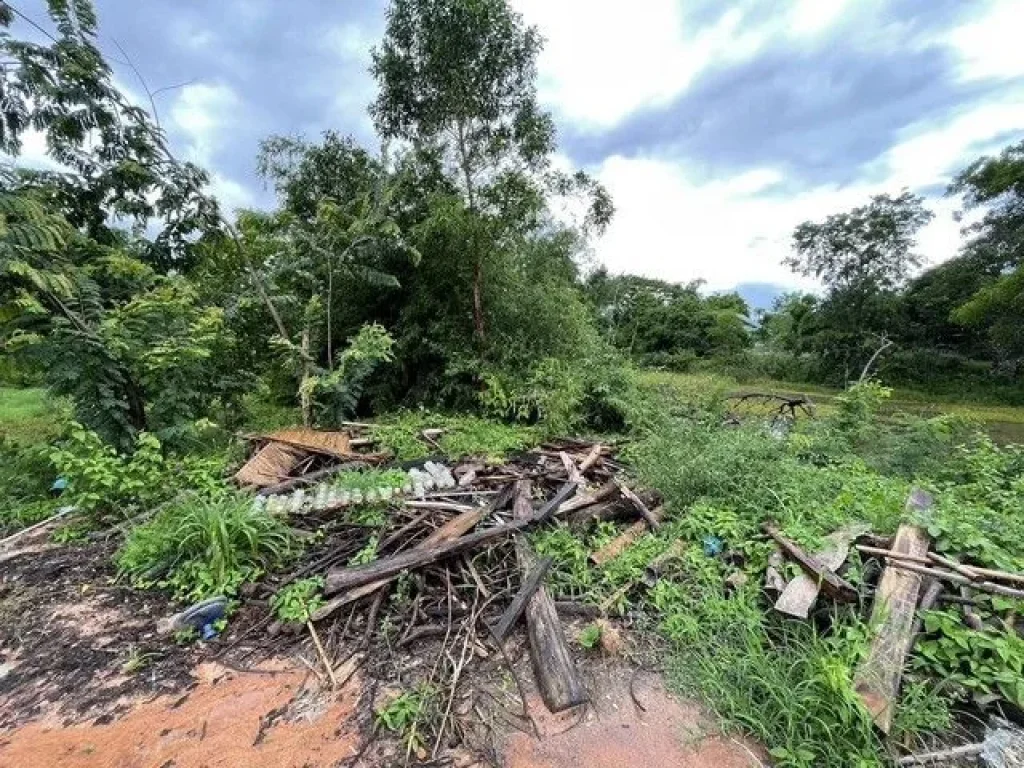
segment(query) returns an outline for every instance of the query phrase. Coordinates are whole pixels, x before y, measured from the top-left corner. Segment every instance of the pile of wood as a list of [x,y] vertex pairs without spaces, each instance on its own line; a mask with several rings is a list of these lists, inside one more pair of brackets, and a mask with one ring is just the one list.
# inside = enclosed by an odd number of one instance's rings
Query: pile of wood
[[[647,530],[658,527],[660,514],[655,498],[629,487],[610,445],[563,439],[513,457],[499,466],[470,458],[440,469],[455,479],[454,486],[404,493],[376,503],[386,523],[372,527],[350,521],[354,517],[339,507],[319,507],[289,518],[292,524],[315,533],[323,541],[310,547],[305,560],[289,576],[261,585],[268,597],[296,579],[323,576],[323,602],[312,612],[308,626],[320,661],[316,665],[328,685],[345,677],[354,657],[365,667],[378,664],[376,679],[404,682],[404,670],[422,663],[423,658],[437,659],[428,682],[446,693],[439,733],[456,731],[453,714],[466,672],[480,659],[514,656],[516,648],[528,653],[537,693],[550,712],[561,712],[584,704],[588,699],[562,620],[595,617],[601,612],[592,606],[556,601],[544,585],[553,561],[537,555],[525,534],[558,521],[580,527],[594,520],[624,520],[623,535],[593,556],[596,563],[608,558]],[[340,449],[331,465],[317,468],[308,495],[316,495],[315,483],[338,472],[352,458]],[[268,636],[277,642],[292,635],[306,636],[305,626],[283,627],[267,615]],[[295,484],[305,481],[301,475],[282,479],[262,492],[294,493]],[[417,466],[403,465],[402,469],[425,479],[427,461]],[[265,447],[297,444],[269,436]],[[235,645],[253,641],[250,636],[233,641]]]
[[[925,528],[905,522],[892,539],[879,539],[866,531],[866,526],[849,526],[826,537],[826,547],[809,554],[772,526],[764,525],[764,531],[780,547],[766,574],[766,588],[777,591],[776,610],[790,616],[806,619],[821,593],[838,602],[858,602],[871,605],[869,624],[875,631],[868,656],[861,662],[856,674],[855,689],[878,729],[889,734],[898,700],[905,660],[915,641],[922,636],[922,614],[944,601],[960,606],[965,623],[977,630],[984,628],[973,610],[972,591],[1024,600],[1024,574],[1016,574],[980,567],[931,550],[932,542]],[[851,551],[856,550],[866,561],[877,561],[882,571],[871,595],[863,594],[839,574]],[[906,502],[906,519],[921,519],[934,502],[929,494],[915,488]],[[803,573],[787,583],[778,570],[785,557],[798,565]],[[871,587],[868,580],[860,590]]]

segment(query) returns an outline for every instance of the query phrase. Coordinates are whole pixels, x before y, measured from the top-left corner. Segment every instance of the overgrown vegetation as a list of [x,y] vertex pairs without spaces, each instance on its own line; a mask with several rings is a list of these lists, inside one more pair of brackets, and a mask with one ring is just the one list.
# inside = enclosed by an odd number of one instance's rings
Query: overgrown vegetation
[[243,583],[255,580],[269,568],[281,564],[295,553],[297,545],[286,524],[254,506],[249,498],[230,496],[207,498],[195,496],[174,503],[164,508],[150,521],[132,528],[116,558],[118,568],[139,587],[158,586],[169,588],[179,599],[194,601],[221,594],[233,595]]
[[[950,187],[981,214],[960,257],[919,274],[915,238],[929,216],[915,194],[879,195],[858,208],[797,227],[790,266],[823,282],[824,295],[788,295],[754,319],[740,296],[584,267],[589,246],[615,212],[607,192],[584,173],[558,170],[554,124],[536,100],[536,62],[543,38],[502,0],[391,0],[384,39],[372,54],[379,93],[370,111],[381,141],[396,151],[379,154],[331,131],[314,140],[269,136],[257,162],[278,196],[274,210],[224,217],[210,193],[205,171],[175,158],[157,122],[121,94],[100,49],[96,16],[88,0],[48,0],[52,36],[16,38],[11,8],[1,2],[0,149],[16,157],[29,128],[42,133],[60,172],[5,165],[0,172],[0,371],[4,382],[45,386],[47,391],[0,389],[0,526],[4,532],[43,519],[66,503],[78,513],[52,540],[79,543],[96,527],[126,532],[115,559],[121,575],[139,587],[163,587],[182,602],[228,594],[288,561],[300,547],[287,523],[224,484],[233,427],[336,426],[350,417],[377,417],[370,434],[400,462],[438,455],[495,461],[558,433],[595,432],[627,436],[622,456],[641,485],[662,493],[666,523],[599,567],[587,558],[618,531],[607,522],[581,532],[561,523],[530,534],[537,552],[555,560],[545,583],[558,594],[640,614],[669,648],[669,667],[677,686],[704,699],[725,722],[764,741],[778,766],[883,766],[895,747],[949,727],[961,706],[1023,705],[1020,637],[1008,621],[1017,606],[1001,598],[980,599],[976,611],[984,629],[966,630],[941,610],[927,615],[890,740],[879,737],[853,691],[853,669],[868,645],[864,606],[828,607],[810,623],[785,622],[768,610],[760,584],[771,550],[759,527],[770,520],[808,549],[844,525],[861,524],[882,535],[896,530],[911,483],[934,490],[938,505],[922,520],[938,550],[1000,569],[1024,572],[1024,450],[980,436],[969,418],[896,414],[887,383],[910,382],[996,403],[1022,403],[1024,143],[969,166]],[[810,422],[732,418],[725,396],[737,383],[766,377],[844,386]],[[376,529],[384,522],[379,490],[403,487],[407,475],[391,468],[342,474],[335,483],[353,498],[344,522]],[[378,723],[418,750],[438,691],[424,687],[403,692],[376,712]],[[271,601],[281,621],[306,621],[319,604],[320,581],[310,577],[285,586]],[[687,545],[649,592],[637,587],[646,564],[679,541]],[[368,530],[347,562],[370,563],[378,554],[380,531]],[[845,578],[863,584],[865,564],[853,555]],[[602,640],[596,623],[577,638],[587,648]],[[58,499],[48,495],[57,478],[67,487]]]

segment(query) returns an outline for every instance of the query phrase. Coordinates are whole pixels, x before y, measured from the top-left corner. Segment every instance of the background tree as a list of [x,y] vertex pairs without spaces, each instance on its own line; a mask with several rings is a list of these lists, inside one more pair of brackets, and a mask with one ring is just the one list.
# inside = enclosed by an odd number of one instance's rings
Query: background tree
[[917,232],[934,217],[923,205],[923,198],[904,190],[899,196],[877,195],[864,205],[847,212],[830,215],[822,222],[804,222],[795,229],[793,237],[794,254],[784,262],[797,273],[821,279],[828,293],[818,309],[821,331],[817,337],[817,352],[825,368],[840,372],[848,380],[892,332],[897,314],[898,290],[904,286],[912,271],[922,263],[922,258],[914,250]]
[[[462,194],[471,216],[462,220],[463,252],[472,264],[472,307],[474,332],[481,343],[485,338],[484,292],[486,260],[510,228],[536,226],[544,207],[540,176],[549,169],[549,157],[556,144],[552,118],[538,108],[536,97],[536,58],[542,43],[536,28],[526,26],[505,0],[394,0],[389,8],[385,39],[373,52],[373,70],[381,90],[371,110],[380,134],[387,139],[404,139],[421,151],[438,153]],[[591,221],[604,224],[611,216],[611,199],[581,174],[548,178],[549,186],[563,193],[582,188],[592,192]]]

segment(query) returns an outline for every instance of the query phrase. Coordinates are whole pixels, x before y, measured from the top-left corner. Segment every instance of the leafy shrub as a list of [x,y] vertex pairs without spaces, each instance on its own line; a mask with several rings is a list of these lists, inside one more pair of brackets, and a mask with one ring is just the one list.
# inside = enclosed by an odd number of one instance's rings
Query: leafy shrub
[[1013,628],[974,630],[965,626],[960,616],[947,611],[929,611],[924,618],[924,628],[931,636],[917,644],[913,659],[916,666],[962,688],[982,703],[989,697],[1000,697],[1024,709],[1024,639]]
[[324,577],[311,577],[296,581],[278,591],[270,600],[270,606],[278,620],[285,622],[306,622],[315,611],[324,603],[321,593],[324,586]]
[[62,502],[48,498],[48,492],[55,474],[47,449],[43,447],[18,445],[0,436],[0,497],[4,498],[0,509],[0,533],[5,533],[34,523],[49,517]]
[[102,441],[99,436],[76,423],[72,425],[65,440],[49,451],[49,460],[68,481],[67,501],[99,520],[107,518],[126,518],[139,511],[150,507],[184,490],[201,493],[217,493],[223,490],[220,480],[224,462],[216,458],[190,457],[179,459],[165,457],[159,440],[153,435],[141,433],[136,437],[133,454],[125,455]]
[[155,585],[170,588],[176,597],[183,600],[198,600],[218,594],[234,594],[242,583],[256,579],[268,568],[285,560],[295,551],[294,539],[285,523],[255,508],[249,498],[229,496],[219,499],[190,498],[165,508],[150,521],[131,530],[116,557],[118,569],[138,586],[147,587]]

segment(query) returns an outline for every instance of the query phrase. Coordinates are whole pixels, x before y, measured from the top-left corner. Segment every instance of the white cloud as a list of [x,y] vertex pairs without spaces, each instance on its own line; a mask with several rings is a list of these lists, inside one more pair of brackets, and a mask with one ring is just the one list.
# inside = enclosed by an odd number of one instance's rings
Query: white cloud
[[186,153],[189,159],[208,167],[217,152],[229,143],[232,126],[240,117],[241,101],[232,89],[225,84],[193,83],[183,87],[177,94],[170,111],[173,123],[186,140]]
[[953,30],[945,36],[945,41],[959,54],[961,61],[961,79],[970,81],[989,78],[1010,79],[1024,77],[1024,48],[1020,40],[1020,31],[1024,22],[1024,5],[1018,0],[990,0],[985,4],[985,11],[980,17]]
[[547,42],[538,62],[541,100],[564,118],[579,121],[582,127],[598,128],[610,126],[638,108],[665,103],[681,92],[705,66],[744,59],[754,54],[766,40],[764,32],[739,32],[744,13],[739,7],[728,10],[713,24],[701,30],[687,30],[679,0],[636,0],[628,4],[615,0],[514,0],[514,4],[528,23],[538,25]]
[[[914,126],[905,132],[905,137],[878,160],[869,176],[878,180],[841,186],[824,185],[786,196],[773,194],[772,188],[786,179],[777,168],[763,167],[708,182],[679,162],[653,157],[609,157],[596,170],[596,175],[607,186],[617,206],[616,215],[607,233],[595,246],[595,256],[614,272],[629,272],[683,282],[704,278],[710,290],[726,289],[743,282],[768,282],[813,290],[816,283],[793,274],[781,262],[790,252],[790,236],[795,226],[804,220],[818,220],[865,203],[872,195],[944,184],[980,152],[997,148],[986,145],[1007,130],[1024,129],[1024,98],[1017,102],[987,105],[956,116],[944,124]],[[947,197],[927,202],[936,218],[919,233],[918,250],[930,265],[954,257],[962,244],[961,225],[953,218],[959,201]]]

